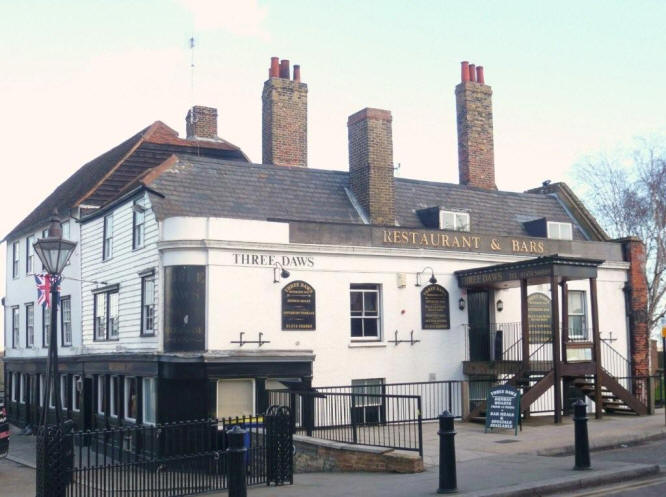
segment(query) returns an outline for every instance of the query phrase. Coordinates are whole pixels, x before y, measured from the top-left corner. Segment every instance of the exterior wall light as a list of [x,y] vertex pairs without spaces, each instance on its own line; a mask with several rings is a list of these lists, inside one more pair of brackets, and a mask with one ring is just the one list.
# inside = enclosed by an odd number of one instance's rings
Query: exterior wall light
[[[282,264],[278,262],[275,262],[275,264],[273,268],[273,275],[274,279],[273,283],[279,283],[281,279],[290,277],[290,272],[284,268]],[[279,275],[278,273],[278,269],[280,269]]]
[[461,311],[465,309],[465,301],[463,297],[461,297],[458,302],[458,306]]
[[502,312],[504,307],[503,302],[501,299],[499,300],[498,300],[496,304],[496,308],[498,312]]
[[430,270],[431,274],[431,276],[428,280],[430,284],[436,284],[437,280],[434,274],[434,270],[429,266],[427,266],[421,271],[416,273],[416,281],[415,285],[416,287],[420,287],[421,286],[421,282],[420,278],[422,274],[426,272],[428,270]]

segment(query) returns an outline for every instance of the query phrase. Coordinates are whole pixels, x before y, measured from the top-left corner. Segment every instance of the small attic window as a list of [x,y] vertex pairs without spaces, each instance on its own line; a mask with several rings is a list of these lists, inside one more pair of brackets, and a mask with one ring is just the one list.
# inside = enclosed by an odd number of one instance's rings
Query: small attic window
[[572,224],[567,222],[556,222],[548,221],[547,226],[548,238],[552,239],[567,240],[572,240]]
[[440,229],[459,231],[470,231],[470,220],[469,213],[452,211],[440,210],[439,225]]

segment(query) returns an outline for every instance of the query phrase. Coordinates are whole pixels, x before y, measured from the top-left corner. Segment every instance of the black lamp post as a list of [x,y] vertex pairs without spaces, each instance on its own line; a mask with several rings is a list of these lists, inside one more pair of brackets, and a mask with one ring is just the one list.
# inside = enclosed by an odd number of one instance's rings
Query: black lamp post
[[33,245],[35,252],[41,261],[50,278],[51,283],[50,290],[51,314],[50,312],[51,323],[49,333],[49,343],[45,387],[43,395],[43,406],[40,423],[43,427],[47,425],[47,414],[52,387],[55,392],[55,408],[56,424],[60,423],[61,400],[57,380],[58,365],[57,344],[57,308],[59,300],[58,281],[61,273],[68,262],[77,244],[71,241],[62,239],[62,226],[55,214],[50,220],[50,224],[46,238],[37,240]]

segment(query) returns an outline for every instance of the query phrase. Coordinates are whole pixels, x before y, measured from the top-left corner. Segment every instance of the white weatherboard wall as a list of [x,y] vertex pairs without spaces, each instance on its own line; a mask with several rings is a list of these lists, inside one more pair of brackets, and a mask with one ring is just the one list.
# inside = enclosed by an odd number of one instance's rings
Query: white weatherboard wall
[[[113,209],[113,256],[106,261],[102,260],[103,215],[82,223],[81,237],[84,249],[82,255],[82,319],[83,341],[87,353],[137,352],[159,350],[161,346],[161,313],[157,311],[161,297],[160,292],[156,290],[155,337],[140,336],[141,316],[141,279],[139,272],[155,268],[155,289],[161,288],[158,253],[156,247],[159,230],[147,195],[143,194],[119,205]],[[119,284],[119,339],[112,341],[94,341],[94,303],[93,290],[103,286]],[[145,216],[145,242],[143,247],[135,250],[132,247],[133,213],[133,201],[142,198],[146,207]]]
[[[200,264],[207,266],[207,349],[211,351],[227,350],[265,352],[279,350],[313,351],[315,355],[313,384],[317,386],[343,384],[358,378],[385,378],[387,382],[427,381],[434,376],[437,380],[462,379],[462,362],[465,358],[467,310],[458,310],[458,299],[467,296],[458,287],[454,271],[524,259],[514,256],[438,252],[419,250],[289,244],[285,223],[196,218],[171,218],[163,223],[164,242],[160,244],[163,265]],[[350,338],[349,288],[351,283],[377,283],[382,287],[382,340],[363,342]],[[600,306],[603,310],[600,319],[601,331],[613,330],[613,337],[627,337],[622,287],[626,278],[627,264],[617,263],[600,269],[598,281]],[[316,291],[316,331],[281,331],[281,290],[289,281],[304,280]],[[451,326],[449,330],[421,330],[420,288],[415,287],[416,274],[427,266],[433,267],[439,283],[449,291]],[[520,322],[520,289],[491,292],[491,322]],[[281,261],[292,274],[277,284],[273,284],[273,268],[269,261]],[[259,331],[270,342],[260,347],[255,344],[236,345],[229,342],[239,340],[240,331],[245,332],[244,340],[258,340]],[[417,343],[392,344],[396,329],[400,340],[408,340],[412,329]],[[570,288],[587,290],[587,281],[570,282]],[[504,302],[504,312],[495,312],[495,301],[501,297]],[[252,241],[238,241],[240,232],[252,233]],[[399,289],[398,274],[406,275],[406,286]],[[626,353],[626,339],[613,344]],[[529,290],[549,292],[548,286],[534,287]],[[424,286],[430,276],[429,272],[421,276]],[[588,291],[588,328],[591,323]]]
[[[48,349],[43,344],[43,330],[42,307],[37,304],[37,291],[34,276],[26,273],[26,246],[28,233],[19,238],[7,241],[5,309],[4,323],[5,327],[5,357],[14,358],[46,357]],[[81,350],[81,320],[80,311],[81,307],[80,262],[81,249],[79,224],[73,219],[68,219],[70,232],[69,239],[78,243],[71,257],[70,262],[63,271],[63,280],[61,286],[61,295],[64,297],[71,296],[72,346],[62,347],[61,342],[61,321],[60,308],[58,312],[58,353],[62,356],[66,356],[79,354]],[[25,303],[34,303],[34,347],[26,348],[26,314]],[[19,343],[17,348],[12,348],[12,306],[19,306]],[[12,245],[15,240],[19,240],[19,270],[17,279],[12,277]],[[33,271],[42,272],[40,259],[34,254]],[[49,226],[43,225],[33,233],[37,238],[41,238],[41,232]]]

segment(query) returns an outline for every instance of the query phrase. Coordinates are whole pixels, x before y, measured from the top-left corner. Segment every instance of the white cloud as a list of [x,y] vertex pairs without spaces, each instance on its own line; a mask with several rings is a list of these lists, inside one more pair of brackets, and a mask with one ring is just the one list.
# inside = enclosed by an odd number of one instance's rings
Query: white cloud
[[269,33],[263,24],[268,14],[268,8],[259,5],[258,0],[176,0],[180,5],[189,10],[193,17],[195,31],[221,29],[240,36],[256,37],[265,40],[269,40]]

